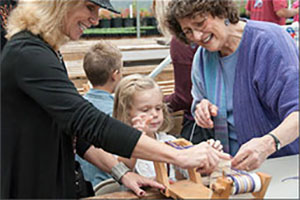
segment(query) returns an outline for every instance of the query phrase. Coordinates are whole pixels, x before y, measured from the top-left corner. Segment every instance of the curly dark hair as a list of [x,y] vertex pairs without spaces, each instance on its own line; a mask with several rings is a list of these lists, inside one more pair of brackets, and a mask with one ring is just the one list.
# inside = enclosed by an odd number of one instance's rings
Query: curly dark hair
[[213,17],[217,17],[227,19],[229,19],[230,23],[234,24],[238,23],[239,19],[239,12],[235,3],[231,0],[172,0],[168,5],[167,11],[165,17],[164,25],[168,28],[170,32],[183,42],[189,44],[188,39],[182,34],[182,30],[180,24],[178,23],[178,19],[182,19],[188,17],[194,17],[200,15],[210,14]]

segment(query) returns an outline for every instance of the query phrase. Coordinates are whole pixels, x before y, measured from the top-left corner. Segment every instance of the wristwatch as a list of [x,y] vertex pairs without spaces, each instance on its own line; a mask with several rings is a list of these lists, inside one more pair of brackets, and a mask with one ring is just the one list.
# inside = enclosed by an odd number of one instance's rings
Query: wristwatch
[[119,183],[122,184],[121,181],[121,179],[126,173],[131,171],[123,162],[119,162],[119,163],[112,167],[111,172],[112,173],[110,173],[113,178]]
[[280,141],[279,140],[274,134],[270,133],[267,135],[269,135],[273,138],[275,143],[275,147],[276,151],[279,151],[281,147]]

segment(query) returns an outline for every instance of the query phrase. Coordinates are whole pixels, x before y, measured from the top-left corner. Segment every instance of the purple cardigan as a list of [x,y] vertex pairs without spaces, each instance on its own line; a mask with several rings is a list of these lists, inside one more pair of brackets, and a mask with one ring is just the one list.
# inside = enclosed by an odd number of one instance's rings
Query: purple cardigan
[[[299,52],[295,43],[287,32],[277,25],[272,23],[260,22],[248,20],[246,26],[240,48],[240,52],[237,63],[233,93],[233,112],[235,121],[235,125],[239,144],[242,144],[255,137],[260,137],[266,134],[275,128],[290,114],[295,111],[299,111]],[[277,157],[285,155],[299,154],[299,138],[297,140],[286,146],[274,154],[270,157]]]

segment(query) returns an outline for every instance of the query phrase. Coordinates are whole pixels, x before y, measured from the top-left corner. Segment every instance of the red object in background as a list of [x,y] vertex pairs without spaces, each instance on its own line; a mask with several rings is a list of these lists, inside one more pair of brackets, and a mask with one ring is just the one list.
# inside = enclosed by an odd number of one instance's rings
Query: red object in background
[[[299,6],[299,0],[298,0],[294,2],[292,6],[292,8],[298,8]],[[298,21],[299,23],[299,15],[298,13],[295,17],[294,15],[294,21],[293,19],[294,22]]]

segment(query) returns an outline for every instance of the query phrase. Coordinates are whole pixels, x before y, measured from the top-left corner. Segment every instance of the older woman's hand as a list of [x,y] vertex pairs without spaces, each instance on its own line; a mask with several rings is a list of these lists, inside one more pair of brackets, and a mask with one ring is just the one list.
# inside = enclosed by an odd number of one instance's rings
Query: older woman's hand
[[191,148],[185,150],[181,150],[181,154],[178,156],[184,156],[185,158],[179,167],[184,168],[188,168],[192,166],[198,166],[197,171],[201,173],[202,174],[209,174],[214,171],[218,164],[220,160],[221,159],[230,160],[231,158],[229,154],[222,153],[215,149],[206,142],[203,142]]
[[148,186],[160,189],[161,190],[165,189],[165,187],[161,184],[153,180],[142,176],[132,172],[128,172],[121,178],[121,182],[128,188],[132,190],[137,196],[141,197],[145,196],[146,192],[145,191],[141,189],[141,187]]
[[[254,138],[249,141],[241,146],[241,147],[232,161],[232,167],[237,169],[250,171],[256,169],[266,160],[268,156],[274,152],[275,147],[272,147],[272,145],[268,137],[271,137],[269,136],[263,136],[265,137],[258,138]],[[272,142],[272,137],[271,140]]]
[[196,105],[195,116],[195,120],[198,126],[202,127],[203,128],[213,128],[214,126],[213,122],[211,118],[213,116],[217,116],[218,108],[217,106],[216,106],[206,99],[203,99],[200,103]]

